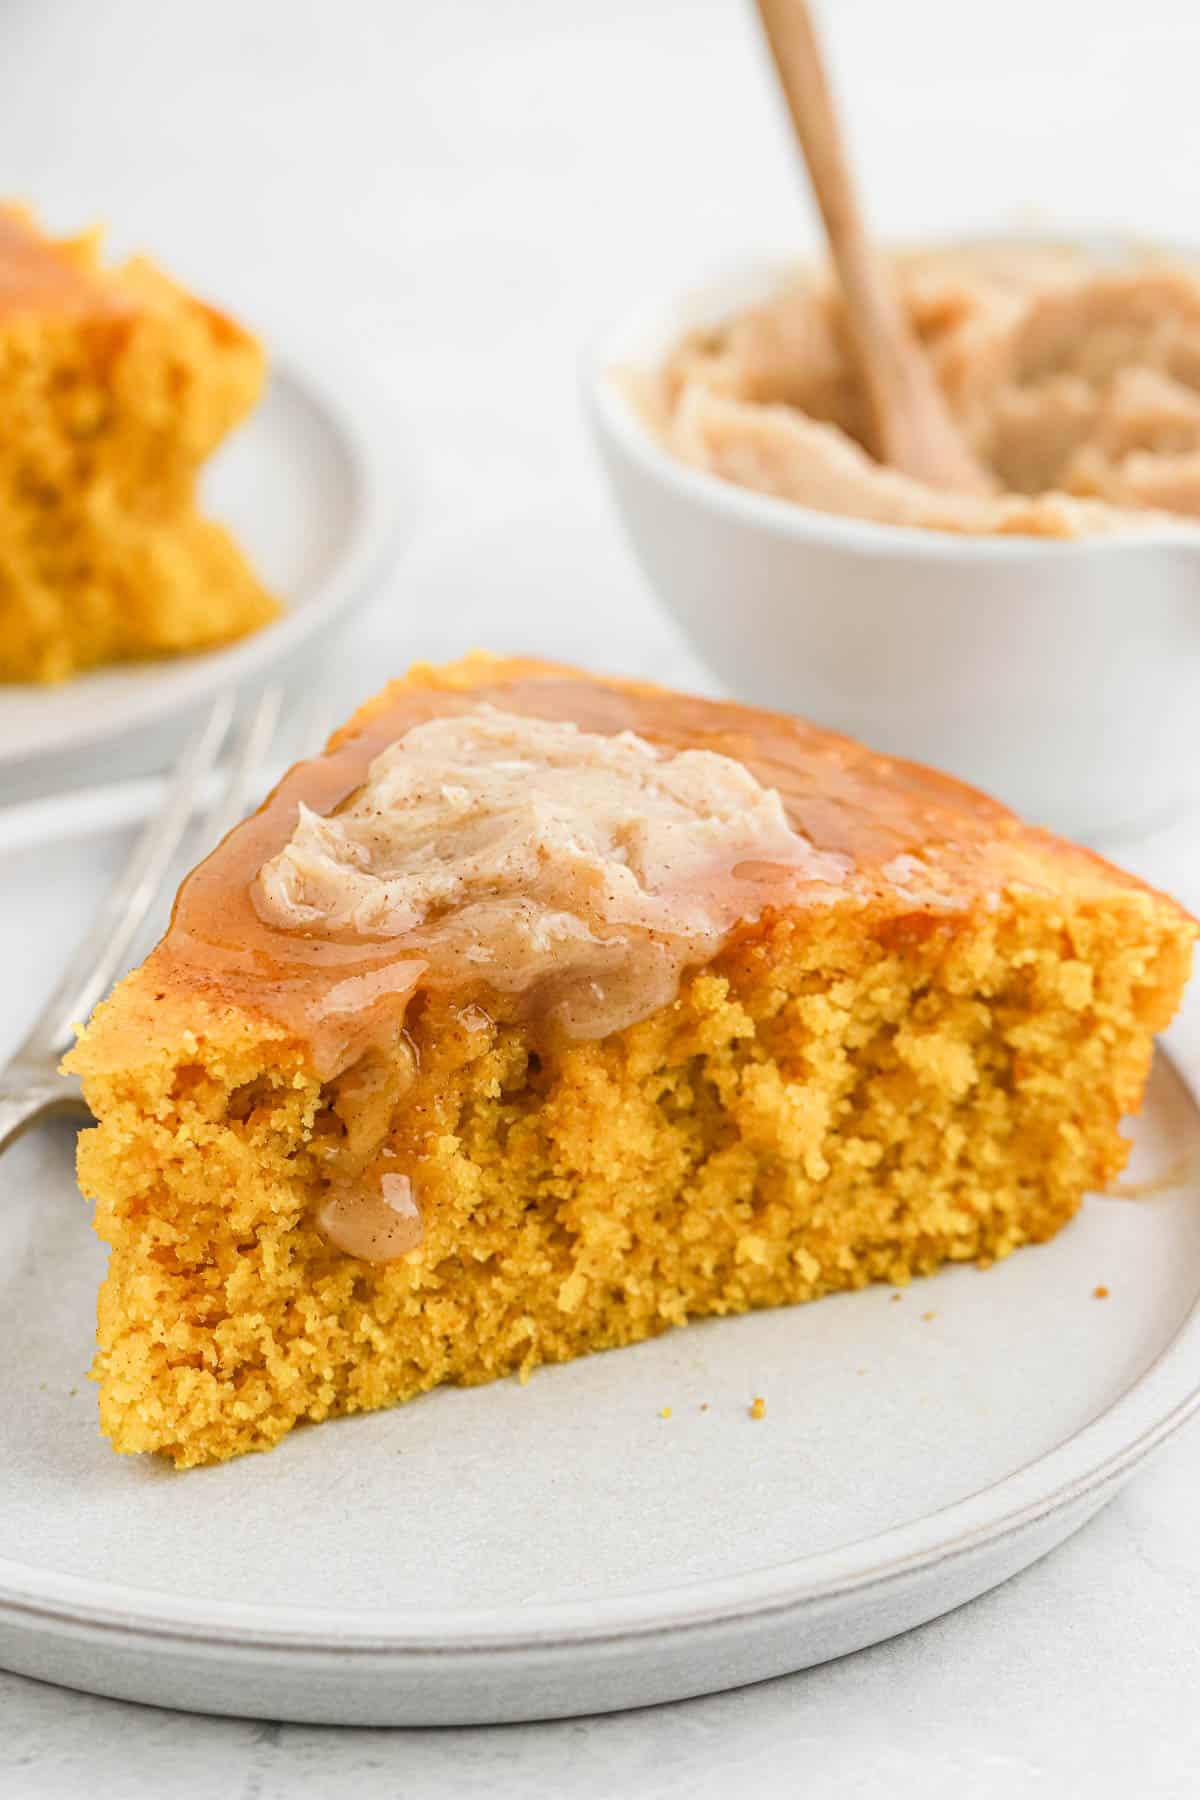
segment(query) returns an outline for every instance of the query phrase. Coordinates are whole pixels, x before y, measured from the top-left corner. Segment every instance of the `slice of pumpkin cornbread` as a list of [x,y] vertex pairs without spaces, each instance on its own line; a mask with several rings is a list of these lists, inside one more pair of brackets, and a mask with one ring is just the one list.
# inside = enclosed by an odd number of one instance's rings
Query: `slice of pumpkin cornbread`
[[44,237],[21,210],[0,205],[0,675],[0,681],[57,681],[96,664],[191,650],[242,636],[276,615],[278,609],[225,529],[199,512],[194,493],[201,465],[258,400],[265,374],[262,348],[245,330],[180,288],[144,258],[107,270],[101,265],[96,235],[61,241]]
[[942,1261],[989,1260],[1052,1235],[1124,1162],[1120,1118],[1138,1107],[1157,1031],[1174,1013],[1188,972],[1195,925],[1174,902],[960,785],[795,720],[541,664],[475,657],[441,670],[419,667],[362,709],[317,760],[300,765],[183,885],[167,938],[99,1009],[71,1055],[99,1124],[80,1138],[79,1177],[112,1255],[99,1303],[101,1425],[119,1451],[158,1451],[186,1466],[272,1445],[299,1421],[389,1405],[443,1382],[471,1383],[639,1340],[683,1322],[932,1272]]

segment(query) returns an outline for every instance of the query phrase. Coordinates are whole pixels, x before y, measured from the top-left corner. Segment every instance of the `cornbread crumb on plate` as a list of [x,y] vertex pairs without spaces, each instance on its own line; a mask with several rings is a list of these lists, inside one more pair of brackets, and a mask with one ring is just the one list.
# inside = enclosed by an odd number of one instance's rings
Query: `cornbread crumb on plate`
[[756,1421],[762,1420],[766,1415],[766,1406],[765,1399],[761,1396],[756,1396],[749,1409],[750,1417]]
[[[101,1006],[70,1058],[100,1123],[80,1138],[79,1177],[112,1252],[99,1303],[101,1425],[119,1451],[157,1451],[184,1467],[272,1446],[297,1423],[394,1404],[447,1381],[469,1384],[645,1339],[690,1319],[794,1302],[989,1258],[1050,1238],[1125,1162],[1121,1117],[1138,1109],[1157,1031],[1175,1011],[1189,969],[1194,923],[1166,897],[956,783],[791,719],[528,661],[473,658],[440,670],[421,666],[369,704],[186,881],[165,943]],[[662,811],[646,832],[598,785],[584,832],[569,810],[583,779],[551,780],[579,749],[567,728],[612,742],[595,752],[617,783],[644,782]],[[523,800],[501,799],[512,745],[524,746]],[[404,836],[423,805],[437,821],[436,853]],[[740,837],[747,815],[770,854],[752,854]]]
[[24,210],[0,204],[0,401],[6,425],[0,440],[0,682],[56,682],[94,665],[172,654],[228,642],[266,624],[279,610],[226,530],[198,510],[194,491],[201,466],[259,399],[265,367],[261,345],[225,315],[190,295],[143,257],[109,269],[101,264],[98,233],[63,241],[43,236]]

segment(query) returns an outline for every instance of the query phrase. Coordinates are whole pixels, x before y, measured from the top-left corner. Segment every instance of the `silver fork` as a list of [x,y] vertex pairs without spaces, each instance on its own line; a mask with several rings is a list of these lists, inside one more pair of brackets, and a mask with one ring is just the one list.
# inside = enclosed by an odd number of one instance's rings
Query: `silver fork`
[[[0,1152],[29,1126],[56,1115],[89,1116],[77,1078],[58,1074],[58,1064],[71,1043],[73,1023],[84,1019],[131,962],[135,946],[156,902],[161,897],[176,853],[196,813],[199,797],[235,720],[236,706],[232,695],[220,696],[180,754],[161,808],[145,825],[126,868],[108,895],[96,921],[72,957],[58,985],[9,1064],[0,1073]],[[238,717],[218,794],[204,822],[210,847],[243,815],[248,781],[263,760],[276,731],[283,696],[281,687],[271,685]]]

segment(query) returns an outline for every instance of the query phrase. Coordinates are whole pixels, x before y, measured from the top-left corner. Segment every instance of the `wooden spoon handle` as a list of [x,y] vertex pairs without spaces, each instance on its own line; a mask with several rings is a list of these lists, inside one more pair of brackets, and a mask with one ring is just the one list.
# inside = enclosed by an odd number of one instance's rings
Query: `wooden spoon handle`
[[989,491],[992,484],[965,445],[925,357],[896,298],[885,264],[873,249],[863,221],[807,0],[757,0],[758,9],[818,205],[843,291],[853,344],[866,390],[876,453],[887,464],[939,488],[980,493]]

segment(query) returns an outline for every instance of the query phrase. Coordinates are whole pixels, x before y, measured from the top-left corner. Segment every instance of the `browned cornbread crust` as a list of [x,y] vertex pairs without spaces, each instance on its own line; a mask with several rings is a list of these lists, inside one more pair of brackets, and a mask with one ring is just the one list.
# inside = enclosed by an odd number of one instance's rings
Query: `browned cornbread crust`
[[[359,712],[335,744],[410,705],[423,715],[484,693],[499,705],[594,722],[627,705],[647,735],[682,746],[724,738],[775,769],[793,821],[819,846],[852,856],[856,883],[842,901],[765,917],[685,980],[677,1001],[619,1035],[536,1055],[511,1003],[493,995],[485,1023],[444,996],[421,994],[408,1012],[408,1045],[323,1085],[295,1034],[157,951],[100,1009],[72,1056],[100,1124],[80,1138],[79,1177],[113,1255],[100,1298],[97,1366],[102,1427],[120,1451],[159,1450],[185,1466],[272,1445],[298,1421],[387,1405],[445,1381],[472,1382],[648,1337],[673,1323],[929,1273],[945,1260],[991,1259],[1052,1234],[1125,1160],[1118,1121],[1139,1104],[1155,1033],[1172,1015],[1188,973],[1194,924],[1173,902],[958,785],[802,724],[529,663],[473,658],[444,670],[419,669]],[[350,1179],[385,1141],[417,1176],[427,1235],[420,1247],[393,1264],[364,1263],[335,1251],[313,1225],[314,1202],[332,1171]]]
[[241,636],[279,611],[226,530],[199,512],[194,498],[199,467],[258,401],[266,367],[260,344],[226,316],[184,291],[144,258],[110,269],[102,267],[96,233],[72,241],[46,238],[20,209],[0,207],[0,681],[56,681],[97,663],[190,650]]

